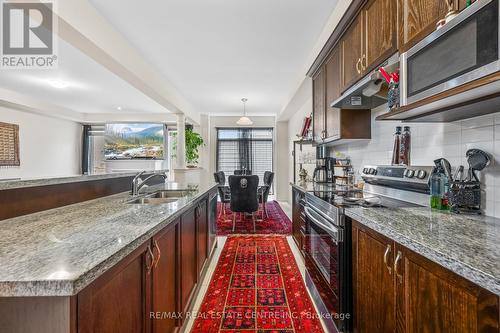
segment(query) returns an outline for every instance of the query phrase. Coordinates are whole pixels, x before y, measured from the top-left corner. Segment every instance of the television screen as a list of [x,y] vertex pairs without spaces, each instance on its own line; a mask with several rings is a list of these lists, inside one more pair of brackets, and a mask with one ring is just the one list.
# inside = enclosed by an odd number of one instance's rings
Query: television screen
[[105,131],[105,145],[104,150],[106,159],[164,159],[164,124],[138,123],[133,124],[129,123],[123,124],[107,124]]

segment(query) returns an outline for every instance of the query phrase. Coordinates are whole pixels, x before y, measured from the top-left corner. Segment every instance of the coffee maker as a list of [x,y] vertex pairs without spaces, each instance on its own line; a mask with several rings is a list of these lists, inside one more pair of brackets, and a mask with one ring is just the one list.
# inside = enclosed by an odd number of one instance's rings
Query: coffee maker
[[316,148],[316,167],[313,174],[313,181],[316,183],[334,183],[334,174],[335,158],[328,157],[328,152],[326,146],[322,145]]

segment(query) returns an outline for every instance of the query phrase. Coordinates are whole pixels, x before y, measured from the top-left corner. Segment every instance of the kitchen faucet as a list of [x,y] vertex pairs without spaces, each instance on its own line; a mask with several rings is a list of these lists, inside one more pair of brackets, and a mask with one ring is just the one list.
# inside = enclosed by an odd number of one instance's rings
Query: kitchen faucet
[[132,193],[133,197],[138,195],[141,188],[146,185],[147,181],[157,176],[165,178],[163,179],[166,180],[169,178],[165,172],[159,173],[154,173],[147,177],[146,179],[142,180],[141,177],[147,171],[141,171],[141,172],[137,174],[134,178],[132,182]]

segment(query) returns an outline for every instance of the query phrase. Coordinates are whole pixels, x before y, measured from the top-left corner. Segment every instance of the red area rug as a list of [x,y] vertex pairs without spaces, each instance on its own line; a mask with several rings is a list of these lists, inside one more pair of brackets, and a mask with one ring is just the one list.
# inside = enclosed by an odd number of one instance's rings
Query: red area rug
[[306,333],[323,332],[318,315],[308,294],[291,250],[285,236],[229,236],[220,257],[209,286],[195,321],[191,333],[234,333],[239,332],[268,333]]
[[[257,215],[256,228],[255,234],[291,234],[292,230],[292,224],[290,220],[276,201],[271,201],[267,203],[268,217],[267,219],[264,214],[264,220],[260,221],[259,220],[262,216],[260,210]],[[229,203],[226,206],[226,216],[222,215],[218,215],[217,226],[217,235],[242,234],[254,234],[253,223],[251,217],[247,217],[243,221],[239,221],[239,214],[237,217],[235,231],[232,231],[233,224],[232,223],[232,213],[229,208]],[[218,202],[218,214],[222,208],[222,204]]]

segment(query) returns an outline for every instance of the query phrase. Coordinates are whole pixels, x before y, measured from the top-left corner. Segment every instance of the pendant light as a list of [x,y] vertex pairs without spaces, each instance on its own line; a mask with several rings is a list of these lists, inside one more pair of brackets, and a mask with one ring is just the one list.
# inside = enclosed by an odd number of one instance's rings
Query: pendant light
[[236,123],[241,126],[248,126],[253,125],[253,124],[252,120],[247,117],[246,114],[246,102],[249,100],[246,98],[242,98],[241,100],[243,103],[243,115]]

